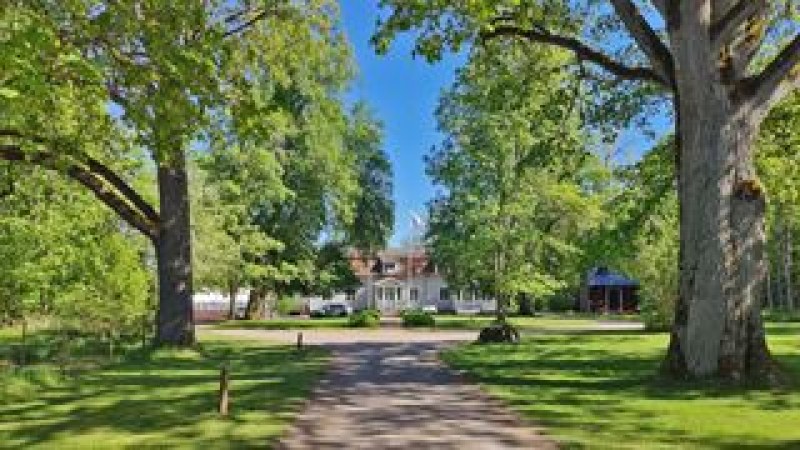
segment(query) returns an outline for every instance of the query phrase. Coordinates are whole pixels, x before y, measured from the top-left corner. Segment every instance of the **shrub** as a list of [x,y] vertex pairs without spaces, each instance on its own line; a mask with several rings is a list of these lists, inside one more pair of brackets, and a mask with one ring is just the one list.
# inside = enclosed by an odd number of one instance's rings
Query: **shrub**
[[375,310],[363,310],[349,316],[348,326],[356,328],[377,328],[380,324],[380,313]]
[[574,296],[569,293],[560,293],[549,298],[547,302],[547,307],[548,311],[555,312],[564,312],[571,311],[575,310],[575,300]]
[[477,341],[479,344],[498,343],[518,343],[520,339],[519,331],[511,324],[505,321],[496,321],[481,330]]
[[402,322],[404,327],[435,327],[435,318],[431,313],[417,309],[404,310],[402,314]]

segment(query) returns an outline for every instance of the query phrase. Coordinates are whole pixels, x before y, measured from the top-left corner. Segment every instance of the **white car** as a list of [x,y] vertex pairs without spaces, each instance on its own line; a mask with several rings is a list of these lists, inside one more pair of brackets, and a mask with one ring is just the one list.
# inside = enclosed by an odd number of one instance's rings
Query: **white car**
[[438,311],[437,305],[429,304],[427,305],[423,305],[421,308],[422,311],[427,313],[436,314]]

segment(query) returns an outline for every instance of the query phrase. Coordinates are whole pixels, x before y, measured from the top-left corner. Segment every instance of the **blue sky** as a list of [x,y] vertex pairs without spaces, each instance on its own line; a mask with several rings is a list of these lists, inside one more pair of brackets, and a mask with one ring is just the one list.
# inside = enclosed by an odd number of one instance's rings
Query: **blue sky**
[[462,63],[453,55],[436,64],[429,64],[422,59],[413,59],[411,55],[412,41],[409,36],[403,36],[394,45],[387,56],[377,56],[369,43],[378,15],[377,0],[342,0],[342,17],[345,28],[355,52],[359,73],[350,95],[353,100],[365,100],[385,126],[385,148],[391,159],[394,168],[396,212],[395,236],[392,242],[396,244],[409,235],[411,211],[424,212],[426,201],[432,196],[433,188],[424,172],[423,156],[442,139],[437,132],[434,114],[440,91],[453,83],[456,68]]
[[[376,0],[340,0],[343,24],[354,49],[359,73],[350,93],[349,100],[365,100],[384,124],[386,150],[392,161],[395,179],[396,224],[392,244],[396,245],[409,235],[412,211],[423,212],[434,191],[429,179],[425,176],[423,156],[443,138],[437,131],[434,113],[441,91],[453,83],[456,69],[465,61],[463,56],[449,55],[435,65],[411,57],[412,35],[400,36],[386,56],[377,56],[369,43],[379,12]],[[652,141],[636,131],[630,131],[622,134],[616,144],[618,162],[628,162],[637,158],[652,145]],[[656,129],[665,130],[670,124],[662,117],[653,120]]]

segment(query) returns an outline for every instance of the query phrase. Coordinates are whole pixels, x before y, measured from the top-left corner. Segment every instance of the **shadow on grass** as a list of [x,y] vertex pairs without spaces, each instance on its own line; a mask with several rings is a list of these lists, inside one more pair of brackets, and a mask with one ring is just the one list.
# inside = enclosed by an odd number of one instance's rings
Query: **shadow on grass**
[[[533,335],[519,345],[467,345],[444,353],[444,358],[449,364],[463,371],[516,409],[545,427],[567,448],[751,448],[755,449],[800,448],[800,392],[796,387],[778,391],[759,388],[746,389],[719,385],[713,382],[697,383],[668,381],[657,375],[667,340],[666,335],[614,331],[563,335]],[[800,334],[795,327],[795,335],[776,333],[774,348],[781,362],[800,380],[800,346],[796,343]]]
[[[165,350],[140,355],[98,371],[84,373],[55,387],[50,386],[28,400],[0,405],[0,446],[57,448],[86,446],[119,448],[145,446],[232,448],[263,448],[281,432],[309,392],[324,366],[324,352],[312,349],[299,353],[289,347],[259,346],[243,343],[203,343],[198,351]],[[231,414],[227,419],[216,415],[219,368],[225,363],[230,365],[232,375]]]

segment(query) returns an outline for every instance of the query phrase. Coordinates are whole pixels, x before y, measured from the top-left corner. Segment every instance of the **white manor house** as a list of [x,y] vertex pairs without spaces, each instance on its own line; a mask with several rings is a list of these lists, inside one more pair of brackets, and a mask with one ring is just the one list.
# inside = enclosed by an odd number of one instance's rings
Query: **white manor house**
[[345,303],[354,310],[370,308],[378,309],[384,314],[390,315],[397,314],[406,309],[434,306],[441,312],[472,313],[496,311],[496,301],[481,293],[449,288],[436,266],[432,262],[423,248],[408,248],[388,249],[371,256],[367,256],[352,250],[348,256],[351,265],[360,282],[360,286],[349,291],[338,293],[327,299],[313,297],[306,299],[311,310],[320,308],[327,303]]

